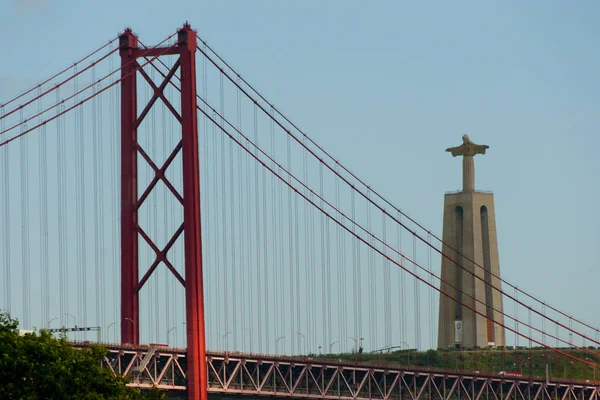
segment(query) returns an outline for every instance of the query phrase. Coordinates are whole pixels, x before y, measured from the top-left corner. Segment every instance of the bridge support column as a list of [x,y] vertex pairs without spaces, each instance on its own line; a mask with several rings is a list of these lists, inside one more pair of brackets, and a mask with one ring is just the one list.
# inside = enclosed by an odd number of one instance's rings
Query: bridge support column
[[138,193],[137,170],[137,94],[136,85],[137,73],[136,53],[138,46],[138,39],[129,28],[120,36],[121,76],[121,215],[121,343],[139,344],[139,292],[137,288],[138,282],[138,235],[137,230],[138,220],[137,209]]
[[[139,293],[160,262],[164,263],[185,288],[186,309],[187,365],[187,391],[189,400],[208,400],[204,317],[200,196],[200,173],[199,168],[195,54],[197,46],[195,32],[186,24],[178,32],[178,44],[168,47],[138,49],[138,38],[128,29],[120,36],[121,54],[121,232],[121,342],[139,345]],[[173,193],[183,205],[183,222],[162,250],[158,248],[151,237],[138,225],[138,210],[154,189],[158,180],[169,181],[164,173],[181,149],[182,155],[183,197],[173,188]],[[137,128],[158,99],[162,100],[177,119],[182,123],[182,141],[175,147],[162,168],[155,166],[156,162],[143,150],[137,140]],[[137,61],[139,57],[148,60],[144,65],[150,63],[156,58],[165,55],[179,55],[179,59],[164,77],[162,84],[158,87]],[[185,265],[185,277],[181,276],[167,258],[167,254],[181,233],[184,233]],[[153,167],[156,176],[138,199],[137,162],[138,153]],[[140,280],[138,269],[138,242],[142,237],[156,253],[156,259]],[[163,92],[178,69],[180,69],[181,87],[181,114],[177,113]],[[136,97],[136,71],[140,74],[154,90],[154,94],[138,117]]]
[[185,279],[187,355],[187,382],[188,400],[207,400],[207,377],[204,318],[202,253],[199,173],[198,137],[196,99],[196,71],[195,67],[196,35],[187,24],[178,32],[181,68],[182,156],[183,165],[184,217]]

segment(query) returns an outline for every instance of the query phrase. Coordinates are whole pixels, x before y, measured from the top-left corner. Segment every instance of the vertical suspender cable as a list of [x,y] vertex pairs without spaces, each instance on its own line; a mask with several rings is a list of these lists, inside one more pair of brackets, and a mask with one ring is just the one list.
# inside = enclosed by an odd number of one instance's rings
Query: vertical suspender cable
[[[352,257],[353,279],[353,335],[359,337],[359,326],[361,322],[358,317],[358,310],[360,306],[360,298],[359,293],[360,283],[360,277],[358,268],[357,253],[357,241],[355,236],[356,232],[356,224],[352,223],[351,227],[353,235],[352,238]],[[351,202],[351,216],[353,221],[356,221],[356,206],[355,191],[352,187],[350,190]]]
[[[21,188],[21,241],[22,257],[21,261],[22,269],[22,277],[23,319],[22,325],[28,329],[31,325],[30,289],[29,235],[29,199],[28,176],[28,138],[22,138],[20,141],[20,166]],[[24,131],[27,129],[27,123],[23,118],[23,109],[20,110],[21,126],[21,130]]]
[[[421,334],[420,319],[421,315],[420,310],[420,300],[419,285],[417,279],[414,279],[415,313],[414,315],[415,319],[415,346],[418,351],[421,347]],[[413,235],[413,261],[416,263],[417,261],[417,253],[416,236]],[[416,264],[412,264],[414,273],[418,273],[417,270]]]
[[236,248],[235,236],[236,228],[235,201],[240,198],[235,195],[235,171],[233,159],[234,159],[234,146],[237,147],[233,141],[229,139],[229,221],[231,233],[231,277],[230,281],[231,287],[231,312],[232,326],[231,333],[232,349],[237,349],[238,329],[240,329],[236,322],[237,316],[237,261],[235,252]]
[[[50,319],[50,306],[49,283],[50,279],[49,270],[49,256],[48,233],[48,205],[47,200],[48,192],[48,188],[47,137],[47,127],[44,123],[38,136],[39,150],[39,173],[40,209],[40,219],[41,267],[42,318],[42,322],[45,326]],[[38,112],[42,111],[42,102],[40,98],[38,101]],[[41,86],[38,89],[38,96],[42,93]],[[41,114],[38,119],[38,123],[42,122]]]
[[[545,325],[545,319],[546,321],[545,314],[546,308],[545,303],[542,303],[542,316],[543,314],[542,323],[542,343],[545,344],[546,344]],[[585,343],[584,346],[585,348]]]
[[531,352],[532,346],[532,342],[531,337],[532,339],[531,317],[531,309],[529,306],[528,311],[528,323],[530,327],[529,328],[529,333],[528,335],[530,339],[529,340],[529,346]]
[[[294,223],[292,211],[292,191],[290,187],[287,188],[288,218],[288,265],[290,266],[289,281],[289,286],[290,300],[289,304],[290,308],[290,327],[291,325],[290,336],[291,348],[292,354],[296,354],[296,329],[295,302],[298,301],[297,296],[299,295],[294,292],[294,268],[295,270],[294,254],[293,227]],[[287,165],[286,166],[288,171],[291,171],[291,140],[288,135],[286,150]],[[286,177],[289,183],[289,174]]]
[[[300,320],[300,305],[301,301],[300,282],[300,275],[299,254],[300,250],[299,237],[299,224],[298,201],[299,196],[295,195],[294,198],[294,225],[295,229],[294,236],[294,249],[295,257],[294,261],[295,265],[295,300],[296,326],[298,331],[300,331],[302,326]],[[304,350],[306,345],[305,340],[305,336],[303,336],[302,341],[298,340],[298,352],[301,354],[305,354]],[[304,343],[304,347],[302,347],[303,341]]]
[[[111,229],[111,239],[112,255],[111,259],[112,275],[112,297],[113,309],[111,319],[116,322],[114,329],[115,334],[112,338],[113,342],[118,342],[117,333],[120,327],[118,307],[118,288],[120,287],[119,260],[119,245],[118,241],[119,223],[119,218],[118,214],[119,208],[119,184],[117,164],[117,151],[120,141],[118,113],[119,101],[119,93],[117,89],[110,92],[110,107],[109,111],[110,131],[110,174],[111,178],[110,183],[111,200],[110,209],[110,218],[112,222]],[[110,71],[114,70],[114,57],[110,57]],[[110,83],[113,83],[116,78],[115,76]],[[107,338],[110,337],[107,331]]]
[[[278,184],[279,189],[276,193],[279,205],[278,207],[279,213],[278,221],[280,229],[279,230],[279,270],[280,272],[279,277],[280,279],[279,284],[281,296],[280,302],[282,330],[282,334],[280,337],[287,331],[287,318],[286,296],[284,296],[285,290],[285,271],[287,270],[285,260],[285,252],[284,248],[285,236],[283,224],[284,224],[284,184],[280,181]],[[278,169],[279,174],[283,174],[281,168]],[[284,344],[292,342],[286,341]],[[285,350],[282,351],[285,355]]]
[[[245,297],[245,279],[244,274],[247,269],[245,257],[245,244],[244,223],[245,219],[244,206],[244,186],[246,182],[244,178],[244,168],[242,168],[243,153],[239,146],[236,146],[237,150],[237,179],[239,183],[238,188],[238,196],[236,197],[238,205],[238,216],[237,220],[238,224],[239,240],[239,262],[238,273],[235,278],[240,281],[240,293],[239,300],[235,305],[238,309],[241,321],[240,326],[245,329],[248,329],[244,308],[247,301]],[[242,112],[241,91],[237,89],[237,129],[242,132]],[[241,340],[241,345],[240,349],[247,351],[244,347],[245,340]],[[250,335],[245,335],[245,331],[242,337],[247,337],[250,341]],[[238,86],[242,83],[238,77]],[[240,136],[238,136],[240,142],[244,139]]]
[[[224,312],[222,315],[224,322],[224,329],[223,334],[225,339],[229,328],[228,290],[228,273],[229,263],[228,265],[227,234],[226,203],[227,202],[226,189],[225,146],[225,135],[221,133],[221,186],[222,202],[221,206],[222,212],[222,219],[221,226],[222,230],[223,262],[223,270],[224,274],[223,279],[223,302]],[[220,72],[220,112],[221,116],[224,116],[224,99],[223,74]],[[224,350],[227,350],[225,341],[223,341]],[[221,125],[223,125],[223,118],[221,118]]]
[[[278,181],[274,175],[271,175],[271,193],[272,241],[271,241],[274,278],[273,282],[275,295],[274,303],[275,309],[275,318],[274,325],[275,341],[284,334],[284,328],[282,322],[282,303],[283,295],[282,288],[280,284],[281,278],[281,265],[279,262],[279,255],[278,248],[282,243],[278,241],[279,238],[278,233],[281,229],[277,216],[277,212],[278,206],[276,194],[276,185],[278,185]],[[270,156],[275,159],[275,141],[274,122],[271,117],[270,124]],[[278,343],[275,346],[275,353],[278,353]],[[275,169],[275,163],[273,160],[271,167]],[[273,116],[273,110],[271,106],[270,112]]]
[[[371,349],[376,349],[377,345],[376,334],[377,336],[376,317],[375,290],[376,290],[375,286],[374,258],[373,249],[369,246],[368,253],[368,271],[369,293],[369,332]],[[368,236],[367,240],[370,245],[373,245],[372,234],[371,207],[371,203],[367,202],[367,226]],[[370,198],[370,188],[367,188],[367,198]]]
[[[252,230],[252,214],[251,210],[253,210],[251,199],[251,183],[252,160],[250,156],[246,154],[246,166],[245,171],[246,175],[245,179],[246,185],[246,207],[248,211],[246,214],[246,235],[247,240],[246,247],[246,265],[244,269],[245,275],[244,284],[248,283],[248,289],[243,301],[245,308],[245,314],[248,321],[248,329],[256,331],[255,326],[255,322],[253,310],[254,298],[253,294],[252,273],[253,269],[252,244],[253,243],[251,234]],[[250,339],[252,346],[254,340]]]
[[[212,227],[213,206],[211,199],[210,176],[211,178],[208,126],[208,120],[204,114],[199,113],[204,122],[203,129],[200,136],[203,143],[204,157],[203,155],[204,167],[201,171],[200,186],[201,192],[204,196],[203,208],[206,212],[202,215],[203,227],[203,238],[213,238],[211,226]],[[203,246],[204,255],[203,268],[205,274],[204,285],[207,288],[205,298],[207,314],[209,317],[209,329],[207,332],[207,348],[216,348],[211,343],[211,333],[214,328],[215,313],[213,309],[215,300],[210,289],[213,285],[214,262],[212,252],[212,240],[205,239],[206,246]],[[201,97],[207,100],[207,62],[206,58],[202,56],[201,69],[202,67],[202,91]],[[208,108],[202,103],[203,110],[208,113]],[[163,111],[166,111],[163,106]]]
[[[313,350],[314,346],[312,334],[312,319],[309,313],[312,309],[312,303],[313,299],[310,293],[311,282],[312,278],[311,273],[311,249],[309,246],[309,228],[308,203],[303,201],[304,206],[303,211],[304,241],[304,250],[303,255],[304,263],[304,286],[305,290],[302,296],[306,300],[304,303],[304,314],[305,320],[304,327],[307,329],[306,336],[308,343],[304,345]],[[307,178],[307,153],[305,148],[301,149],[302,155],[302,178],[304,183],[308,185]],[[306,196],[310,195],[305,187],[303,191]],[[301,140],[305,141],[304,136]]]
[[[95,309],[96,322],[103,326],[102,311],[104,300],[101,290],[102,270],[101,260],[103,252],[100,246],[101,236],[99,226],[101,222],[101,208],[100,197],[104,196],[100,189],[101,171],[99,153],[101,129],[99,127],[101,119],[101,115],[99,114],[101,98],[95,96],[92,100],[92,158],[93,162],[92,166],[93,180],[93,209],[94,218],[93,222],[94,230],[94,269],[95,275],[94,280],[96,300]],[[92,69],[92,79],[95,83],[95,66]],[[95,84],[92,89],[94,93],[101,88]],[[81,201],[85,204],[85,190],[82,195]],[[83,136],[83,122],[82,120],[81,131],[79,134]],[[84,291],[87,279],[84,279],[83,283]],[[84,251],[83,258],[85,259],[86,255]],[[84,163],[82,153],[82,164]],[[83,326],[88,326],[85,322]],[[85,214],[83,217],[85,222]]]
[[[213,291],[213,296],[216,298],[220,297],[220,288],[221,274],[224,268],[224,264],[218,262],[219,246],[219,241],[221,225],[215,216],[218,214],[219,207],[223,204],[219,201],[218,174],[219,170],[218,163],[218,142],[217,132],[215,124],[212,124],[212,129],[213,147],[212,151],[213,155],[214,187],[213,193],[214,215],[215,213],[214,224],[215,229],[213,242],[214,244],[214,252],[213,252],[216,271],[215,283],[215,287]],[[215,336],[219,350],[222,344],[220,340],[222,336],[220,335],[226,331],[218,329],[223,329],[224,319],[224,311],[222,307],[222,301],[216,299],[216,317],[219,318],[215,320]],[[212,117],[215,122],[217,117],[215,112],[214,111]]]
[[[154,322],[154,326],[155,330],[154,335],[156,341],[161,341],[161,334],[160,330],[164,323],[161,319],[160,304],[160,281],[157,274],[154,272],[151,278],[153,282],[154,290],[149,299],[150,303],[154,299],[154,312],[150,317]],[[156,242],[158,238],[158,214],[157,209],[158,195],[152,195],[147,199],[152,201],[147,205],[151,213],[150,218],[151,223],[148,225],[152,228],[151,230],[152,240]],[[156,107],[153,106],[148,117],[150,117],[151,133],[150,132],[151,142],[151,159],[156,160],[158,155],[157,148],[158,132],[157,128]],[[156,77],[156,69],[152,68],[150,72],[151,81],[155,81]],[[149,259],[149,266],[154,260],[154,254]],[[153,171],[150,175],[154,175]],[[156,193],[158,191],[152,190]]]
[[[343,287],[342,284],[343,281],[342,276],[342,254],[341,243],[342,229],[338,224],[335,228],[336,244],[336,255],[337,289],[336,287],[337,295],[337,332],[344,344],[348,337],[344,334],[342,326],[342,321],[344,318],[342,296]],[[335,176],[335,204],[337,209],[340,210],[340,186],[339,177]],[[341,220],[342,216],[341,212],[337,212],[337,218]],[[338,169],[337,162],[335,166],[336,172]]]
[[[261,242],[260,219],[259,198],[259,194],[260,188],[259,183],[259,164],[255,161],[255,188],[254,186],[255,198],[254,209],[256,212],[255,216],[256,254],[256,266],[252,269],[256,277],[257,310],[258,336],[258,349],[259,353],[262,352],[263,337],[262,332],[262,300],[261,269]],[[256,146],[258,146],[258,118],[257,107],[255,103],[253,111],[254,111],[254,138]],[[258,150],[255,148],[255,155],[258,156]]]
[[237,345],[238,337],[238,331],[240,328],[237,324],[237,294],[238,290],[237,285],[237,271],[236,248],[236,215],[235,202],[240,197],[235,195],[235,186],[234,182],[235,178],[234,157],[234,147],[237,147],[235,143],[231,140],[229,140],[229,181],[230,185],[229,190],[230,192],[228,198],[230,211],[229,212],[229,216],[231,244],[231,276],[229,284],[231,285],[231,295],[232,335],[232,349],[238,349]]
[[[310,314],[312,330],[311,329],[312,345],[314,347],[318,341],[317,336],[317,285],[316,262],[316,250],[315,233],[316,229],[315,220],[315,210],[313,207],[309,207],[310,211],[310,242],[309,246],[311,255],[310,260],[311,270],[310,277],[311,275],[310,286],[310,291],[309,295],[311,299],[311,308]],[[314,200],[311,193],[311,200]],[[324,343],[322,344],[325,346],[328,344]]]
[[[167,268],[163,268],[164,286],[165,293],[164,293],[166,316],[166,324],[165,328],[167,332],[172,328],[173,328],[171,308],[171,295],[170,284],[173,277],[171,272]],[[173,195],[164,189],[163,194],[163,243],[168,242],[170,232],[169,221],[172,217],[170,219],[167,206],[169,197]],[[162,107],[161,125],[162,139],[161,148],[162,146],[162,160],[166,160],[168,156],[167,147],[167,125],[166,121],[167,117],[167,107]],[[205,251],[205,260],[209,259],[209,252]],[[166,344],[170,345],[168,332],[167,333]],[[174,330],[177,338],[178,327],[176,325]],[[206,208],[208,205],[208,200],[203,204]],[[203,137],[206,138],[206,129],[203,133]],[[204,271],[206,271],[210,268],[205,268]]]
[[[2,150],[3,158],[3,173],[2,177],[4,185],[3,196],[3,223],[4,249],[3,253],[4,265],[4,280],[5,284],[4,289],[4,307],[8,312],[12,312],[11,301],[11,247],[10,234],[11,226],[10,222],[11,210],[9,196],[9,189],[10,185],[9,176],[9,157],[8,146],[4,146]],[[5,111],[4,107],[0,107],[0,128],[5,131],[5,118],[4,120]]]
[[328,343],[331,343],[333,339],[332,326],[332,310],[331,293],[332,289],[331,278],[331,238],[329,224],[329,218],[327,218],[325,226],[326,246],[326,283],[327,291],[326,289],[327,297],[326,303],[327,319],[327,327]]
[[[516,300],[514,303],[514,320],[515,340],[515,345],[518,349],[519,345],[519,336],[520,338],[519,331],[519,325],[518,320],[519,322],[518,311],[518,304]],[[515,286],[515,299],[518,300],[518,295],[519,291]]]
[[[170,277],[172,300],[171,304],[172,308],[173,322],[173,326],[177,327],[176,334],[177,339],[180,335],[187,346],[186,337],[185,314],[182,314],[182,325],[179,324],[179,320],[180,312],[185,309],[185,303],[179,305],[179,301],[183,296],[183,292],[180,288],[179,282],[171,275]],[[183,210],[181,213],[181,220],[178,218],[175,210],[179,209],[179,203],[174,196],[169,195],[170,208],[171,212],[171,229],[168,231],[172,234],[178,228],[180,223],[183,219]],[[185,256],[181,250],[183,246],[174,246],[171,256],[171,260],[177,265],[179,252],[182,256],[180,265],[183,270],[184,260]],[[169,138],[179,137],[180,130],[178,125],[176,130],[175,118],[169,118],[170,122],[168,126],[169,130],[167,134]],[[173,175],[173,180],[181,179],[181,189],[183,186],[183,178],[181,173],[174,172]],[[169,90],[169,98],[174,99],[172,85]],[[179,143],[176,139],[172,144]],[[178,332],[181,326],[181,335]],[[171,145],[169,148],[175,147]]]
[[[573,334],[571,331],[569,334],[569,342],[572,343],[573,343]],[[570,330],[572,327],[572,319],[573,318],[569,317],[569,323],[568,325]],[[529,335],[531,338],[531,327],[530,330],[530,335]],[[529,321],[529,322],[531,326],[531,321]]]
[[[435,301],[435,292],[432,286],[429,289],[429,303],[430,307],[429,311],[430,321],[429,320],[430,341],[429,348],[434,349],[436,348],[435,338],[436,330],[436,322]],[[427,259],[429,275],[429,280],[432,285],[435,284],[432,268],[432,257],[431,240],[431,236],[428,232],[427,240],[430,245],[427,250],[428,252],[428,257]]]
[[[399,319],[398,317],[399,325],[399,337],[400,345],[404,347],[404,343],[408,340],[405,334],[405,301],[404,278],[404,274],[402,269],[398,268],[398,285],[397,289],[398,293]],[[398,255],[397,253],[398,263],[403,264],[403,260],[400,254],[402,251],[402,229],[399,223],[397,226],[397,241]],[[402,216],[398,211],[398,219]]]
[[[56,153],[57,159],[58,189],[58,236],[59,258],[59,305],[60,312],[59,319],[60,327],[65,326],[66,302],[68,298],[67,287],[65,277],[66,260],[65,241],[65,221],[66,217],[65,200],[65,174],[64,157],[66,154],[64,133],[62,127],[63,117],[56,118],[58,148]],[[60,104],[60,88],[56,88],[56,103]],[[56,110],[56,114],[60,114],[63,106],[59,105]]]
[[[97,171],[99,184],[98,187],[99,198],[98,213],[98,238],[95,244],[98,248],[99,256],[98,262],[100,266],[100,277],[99,282],[101,303],[100,304],[100,315],[97,319],[98,326],[105,326],[106,322],[106,292],[105,288],[106,282],[105,259],[106,255],[105,250],[105,231],[104,224],[105,220],[104,211],[104,174],[105,168],[103,168],[104,164],[104,153],[103,148],[104,144],[102,132],[104,131],[103,120],[103,106],[102,99],[99,97],[98,106],[98,127],[97,132],[99,132],[98,137],[98,150],[99,170]],[[98,82],[98,91],[102,90],[102,83]]]
[[[322,290],[321,297],[322,322],[323,336],[323,346],[329,346],[332,344],[328,339],[326,325],[327,327],[327,316],[326,309],[324,306],[327,292],[326,281],[325,246],[325,215],[320,212],[320,235],[321,263],[321,286]],[[320,207],[323,208],[324,204],[324,187],[323,164],[319,163],[319,175],[320,179],[319,183]]]
[[[85,265],[85,229],[84,225],[85,217],[85,165],[82,116],[83,110],[81,105],[74,111],[75,157],[77,164],[75,171],[76,199],[76,210],[75,214],[77,238],[76,243],[77,256],[76,260],[77,270],[77,316],[85,327],[85,310],[87,300],[85,286],[86,281],[85,276],[86,272]],[[95,124],[96,118],[95,111],[95,107],[92,107],[92,131],[95,132]],[[77,93],[79,89],[78,78],[76,77],[74,81],[74,92]],[[81,334],[77,332],[73,335],[77,341],[81,338]],[[92,81],[95,82],[95,65],[92,69]],[[98,308],[99,300],[96,295],[96,312]],[[92,97],[92,104],[95,104],[98,98]],[[74,66],[74,73],[77,73],[77,66]],[[73,101],[78,102],[78,94]],[[92,89],[95,94],[95,84]],[[96,207],[94,207],[94,214],[96,211]]]
[[266,169],[262,167],[262,198],[263,208],[262,212],[263,216],[263,251],[264,275],[265,297],[264,295],[265,328],[264,339],[266,352],[270,346],[270,332],[271,328],[269,324],[269,297],[271,287],[269,284],[270,280],[268,270],[268,256],[267,223],[267,189],[266,182],[267,178],[266,173]]
[[[390,264],[386,257],[387,257],[387,249],[384,245],[382,249],[384,256],[383,261],[384,267],[383,271],[384,277],[384,323],[385,341],[383,346],[388,347],[392,345],[391,340],[391,275]],[[382,212],[382,239],[384,243],[387,243],[387,234],[386,215]]]
[[[156,342],[155,333],[156,322],[154,317],[157,311],[154,309],[153,294],[155,285],[154,274],[148,280],[142,291],[140,291],[141,303],[149,307],[142,307],[140,311],[144,310],[145,319],[148,325],[146,332],[140,332],[140,337],[144,333],[146,333],[150,342]],[[144,208],[145,214],[145,230],[148,235],[152,236],[153,227],[155,220],[152,216],[152,203],[151,198],[154,196],[148,196],[142,207]],[[142,147],[148,152],[151,159],[154,157],[151,146],[152,140],[152,122],[145,124],[143,132],[143,139],[138,135],[138,143],[144,139]],[[148,268],[152,261],[152,255],[146,246],[143,252],[145,261],[142,263],[144,269]],[[145,86],[146,97],[142,103],[147,105],[153,93],[152,88],[146,84]],[[149,182],[152,178],[153,172],[147,167],[143,169],[145,177],[141,179],[145,182]],[[151,108],[144,120],[149,121],[153,112]],[[152,70],[149,75],[152,76]]]

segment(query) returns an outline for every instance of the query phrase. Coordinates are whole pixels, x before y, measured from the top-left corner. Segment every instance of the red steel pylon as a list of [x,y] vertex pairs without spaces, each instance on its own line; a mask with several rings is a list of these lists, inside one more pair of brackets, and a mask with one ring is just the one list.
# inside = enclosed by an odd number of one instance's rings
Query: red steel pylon
[[[186,303],[187,371],[187,383],[188,399],[207,400],[205,334],[201,234],[198,139],[196,104],[196,71],[195,66],[196,34],[187,23],[178,32],[178,41],[176,46],[146,49],[138,49],[138,37],[128,28],[120,37],[121,75],[123,79],[121,83],[121,298],[121,343],[139,344],[139,292],[160,262],[164,263],[184,286]],[[161,251],[138,224],[138,210],[161,179],[183,206],[184,219],[182,223]],[[175,147],[162,167],[158,167],[137,142],[137,128],[158,98],[162,100],[182,126],[182,139]],[[180,55],[160,86],[156,85],[136,61],[141,57],[157,57],[166,55]],[[167,259],[166,254],[182,233],[184,234],[185,263],[185,277],[181,276]],[[141,280],[138,273],[138,240],[141,236],[156,253],[156,259]],[[164,95],[163,90],[180,68],[181,90],[181,113],[179,114]],[[167,179],[165,172],[180,151],[182,151],[183,197]],[[155,92],[138,117],[137,112],[137,91],[136,87],[137,71],[142,75]],[[154,170],[155,176],[142,195],[138,197],[138,154],[142,156]]]

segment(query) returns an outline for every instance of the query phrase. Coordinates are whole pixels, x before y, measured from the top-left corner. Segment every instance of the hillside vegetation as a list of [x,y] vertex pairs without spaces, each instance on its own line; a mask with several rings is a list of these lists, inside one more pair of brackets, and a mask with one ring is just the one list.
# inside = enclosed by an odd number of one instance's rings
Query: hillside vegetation
[[[414,350],[401,350],[386,354],[376,353],[358,353],[329,355],[325,356],[330,358],[363,362],[387,363],[408,366],[417,366],[458,370],[477,371],[484,373],[517,372],[527,376],[545,377],[546,373],[546,364],[548,364],[548,372],[550,377],[586,380],[600,380],[600,371],[594,371],[592,367],[573,360],[567,357],[545,348],[525,348],[513,349],[508,347],[504,349],[482,350],[446,350],[442,351],[432,350],[421,352]],[[586,350],[572,349],[559,349],[563,352],[580,359],[585,359],[600,364],[600,349],[590,348]]]

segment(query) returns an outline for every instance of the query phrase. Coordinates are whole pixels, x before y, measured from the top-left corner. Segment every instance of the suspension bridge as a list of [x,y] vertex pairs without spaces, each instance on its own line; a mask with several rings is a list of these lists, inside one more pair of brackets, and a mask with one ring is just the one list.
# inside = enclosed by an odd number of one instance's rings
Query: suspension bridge
[[[130,378],[133,386],[158,388],[193,399],[224,396],[367,399],[423,398],[598,399],[597,381],[513,376],[492,372],[436,369],[338,360],[320,355],[368,352],[397,347],[424,350],[437,348],[437,311],[443,281],[438,267],[452,247],[345,166],[273,104],[187,25],[155,45],[146,45],[130,29],[43,82],[0,103],[0,211],[1,307],[19,319],[22,328],[69,329],[68,339],[83,349],[96,334],[80,328],[96,327],[107,347],[106,368]],[[502,294],[504,307],[497,321],[512,348],[538,348],[596,372],[600,329],[498,277],[484,283]],[[480,299],[463,292],[456,301],[480,314]],[[483,266],[454,264],[476,278]]]

